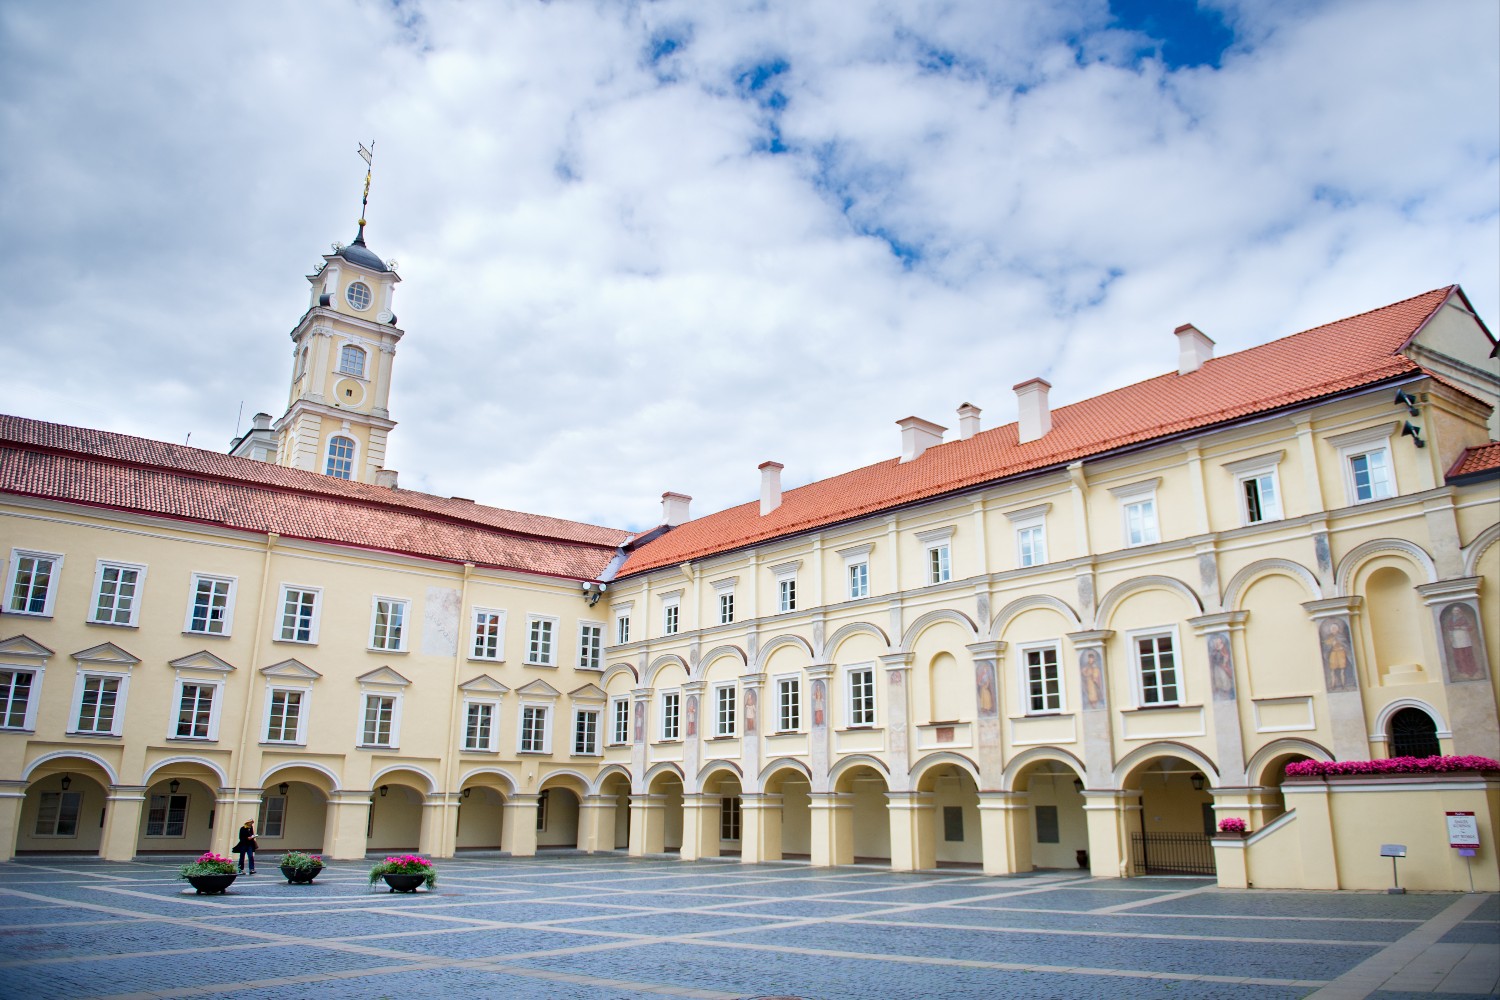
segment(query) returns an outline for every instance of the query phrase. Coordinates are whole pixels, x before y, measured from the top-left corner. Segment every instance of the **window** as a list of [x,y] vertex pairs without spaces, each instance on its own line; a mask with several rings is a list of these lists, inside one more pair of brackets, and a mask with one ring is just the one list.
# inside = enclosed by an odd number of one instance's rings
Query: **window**
[[1278,463],[1284,455],[1284,451],[1224,464],[1223,468],[1235,477],[1243,524],[1252,524],[1281,519],[1283,517],[1277,471]]
[[735,594],[731,591],[718,594],[719,624],[730,624],[734,622],[735,608]]
[[13,729],[34,729],[34,702],[32,690],[36,674],[30,670],[0,669],[0,728]]
[[719,737],[733,737],[737,730],[737,688],[731,684],[714,688],[715,720],[714,736]]
[[630,617],[628,613],[617,616],[616,623],[617,644],[624,644],[630,642]]
[[681,738],[680,721],[681,696],[679,692],[667,692],[662,695],[661,706],[660,739],[664,741],[677,740]]
[[777,679],[777,732],[796,732],[801,728],[800,679],[795,677]]
[[304,742],[302,725],[303,719],[303,692],[299,690],[273,689],[269,692],[265,740],[269,743],[286,743],[299,744]]
[[579,626],[579,669],[600,670],[602,666],[603,625],[597,623],[581,622]]
[[389,748],[393,746],[393,738],[395,727],[396,697],[389,695],[365,694],[364,699],[364,718],[361,736],[361,745],[367,747]]
[[82,797],[81,792],[73,791],[43,792],[39,795],[38,812],[33,835],[41,837],[73,837],[77,836]]
[[139,607],[139,592],[145,567],[100,561],[95,586],[93,614],[90,620],[96,623],[135,626]]
[[1022,650],[1025,675],[1027,714],[1042,714],[1061,712],[1062,702],[1057,646],[1046,646]]
[[595,755],[599,754],[598,741],[599,712],[595,710],[578,710],[575,714],[574,722],[573,755]]
[[869,593],[869,569],[868,562],[858,562],[847,565],[848,579],[848,598],[853,599],[867,597]]
[[1036,836],[1037,843],[1050,843],[1054,844],[1060,842],[1060,833],[1058,809],[1056,805],[1037,805],[1035,808]]
[[233,578],[195,574],[192,583],[192,596],[185,632],[202,634],[228,636],[231,630],[234,601],[235,582]]
[[284,836],[287,795],[265,795],[261,801],[256,831],[258,836],[268,838],[280,838]]
[[1018,556],[1018,564],[1023,567],[1041,565],[1047,561],[1044,528],[1040,523],[1016,529]]
[[932,584],[945,583],[951,579],[950,551],[949,545],[945,543],[928,549],[928,582]]
[[480,752],[493,752],[495,748],[494,741],[495,733],[494,729],[495,703],[471,701],[465,705],[465,728],[463,749],[467,751]]
[[1396,492],[1394,470],[1391,463],[1390,439],[1401,424],[1392,422],[1331,437],[1328,442],[1338,449],[1345,471],[1346,485],[1350,504],[1365,503],[1394,496]]
[[663,635],[670,636],[678,633],[680,622],[680,604],[674,600],[663,605]]
[[555,662],[554,653],[554,641],[557,619],[531,615],[528,619],[528,641],[526,662],[532,665],[553,666]]
[[358,311],[363,311],[368,308],[373,298],[371,289],[367,284],[361,281],[354,281],[346,288],[346,299],[352,308]]
[[5,610],[11,613],[45,616],[51,616],[55,592],[53,583],[60,570],[63,559],[61,555],[13,549]]
[[215,693],[216,685],[184,682],[179,684],[178,711],[173,733],[175,738],[186,739],[211,739],[217,735],[213,731]]
[[1435,720],[1420,708],[1405,707],[1392,714],[1388,725],[1390,754],[1394,757],[1416,757],[1421,758],[1440,755],[1442,751]]
[[81,674],[79,696],[77,701],[75,733],[89,735],[119,735],[120,728],[119,709],[123,708],[123,691],[125,679],[117,675]]
[[282,588],[282,613],[278,638],[282,641],[309,643],[317,643],[319,590],[315,588],[307,588],[287,585]]
[[366,352],[356,345],[343,345],[340,352],[339,369],[341,373],[363,378],[365,373]]
[[481,608],[474,608],[474,619],[473,643],[471,656],[475,659],[504,661],[504,630],[506,618],[506,612],[502,610]]
[[550,741],[547,722],[548,708],[544,706],[524,705],[521,710],[521,719],[519,745],[519,751],[523,753],[547,753],[550,749]]
[[782,613],[790,612],[796,610],[796,578],[785,578],[778,581],[778,611]]
[[962,842],[964,838],[963,807],[959,806],[943,806],[944,838],[945,842]]
[[847,673],[848,682],[849,726],[854,727],[870,727],[876,724],[874,668],[869,666],[850,668]]
[[613,727],[611,743],[615,745],[625,745],[630,743],[630,707],[628,698],[617,698],[612,701],[612,711]]
[[325,474],[336,478],[351,479],[353,472],[356,444],[353,439],[342,436],[335,436],[329,439]]
[[1162,480],[1158,477],[1125,486],[1112,488],[1111,492],[1122,505],[1123,530],[1125,547],[1132,547],[1156,543],[1160,541],[1157,512],[1155,504],[1156,490]]
[[404,600],[376,596],[373,600],[373,609],[370,648],[390,652],[400,652],[406,650],[406,633],[405,624],[409,602]]
[[1134,648],[1141,695],[1141,705],[1146,706],[1179,704],[1181,700],[1174,651],[1173,636],[1169,633],[1150,635],[1141,635],[1134,637]]
[[720,839],[724,841],[737,841],[741,840],[742,822],[742,801],[739,796],[721,798],[721,820]]
[[188,794],[151,794],[149,798],[148,814],[145,835],[151,837],[180,838],[184,836],[188,811],[189,799]]

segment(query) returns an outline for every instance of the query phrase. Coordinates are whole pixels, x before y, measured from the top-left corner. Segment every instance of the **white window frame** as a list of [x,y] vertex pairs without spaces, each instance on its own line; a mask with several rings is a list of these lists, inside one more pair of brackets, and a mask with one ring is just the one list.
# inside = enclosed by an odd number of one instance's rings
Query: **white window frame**
[[[846,600],[858,600],[870,596],[870,555],[873,549],[873,542],[836,550],[837,554],[842,557],[844,565],[844,579]],[[863,586],[856,587],[857,582]]]
[[[188,605],[183,630],[187,634],[227,638],[232,635],[237,588],[237,577],[195,572],[191,575]],[[221,616],[217,619],[212,618],[212,607],[210,606],[204,629],[200,630],[193,627],[200,585],[205,582],[215,584],[228,584]],[[221,628],[216,632],[210,627],[216,620],[221,623]]]
[[681,630],[681,605],[682,589],[661,594],[662,626],[662,633],[663,637],[677,635]]
[[[846,729],[866,729],[875,728],[878,724],[878,699],[875,666],[872,662],[848,665],[844,671],[845,706],[844,713]],[[863,695],[856,691],[860,677],[868,679],[867,692]],[[860,710],[863,706],[868,708],[868,719],[864,718]],[[860,704],[865,700],[869,701],[867,706]]]
[[[403,701],[403,693],[399,690],[367,690],[362,691],[356,739],[356,746],[362,749],[398,749],[400,742],[400,732]],[[392,700],[388,742],[383,743],[366,741],[368,731],[366,726],[371,700],[379,698],[387,698]]]
[[[1157,492],[1161,482],[1161,476],[1111,489],[1111,493],[1120,504],[1121,514],[1122,543],[1125,548],[1141,547],[1158,543],[1162,540],[1160,511],[1157,501]],[[1131,513],[1132,509],[1144,509],[1144,505],[1149,505],[1150,515],[1149,531],[1145,530],[1144,521],[1141,540],[1132,540]]]
[[[1394,460],[1394,449],[1391,443],[1401,423],[1393,422],[1329,437],[1327,442],[1338,449],[1349,506],[1375,502],[1400,495]],[[1357,458],[1365,457],[1382,452],[1387,473],[1386,484],[1388,492],[1364,498],[1359,497],[1354,462]]]
[[[100,559],[97,563],[96,573],[89,611],[89,623],[127,627],[137,627],[147,570],[145,565]],[[118,620],[119,604],[118,579],[116,583],[114,617],[109,619],[101,618],[99,614],[105,575],[111,569],[118,573],[131,572],[135,574],[132,597],[129,602],[125,621]]]
[[[0,731],[16,732],[21,731],[34,732],[44,668],[0,662],[0,671],[12,674],[11,691],[5,702],[0,702]],[[8,724],[14,699],[14,679],[23,673],[30,677],[26,703],[22,712],[22,722],[19,727]]]
[[[1063,655],[1059,642],[1037,642],[1018,646],[1018,676],[1023,714],[1030,717],[1060,715],[1067,711],[1065,672]],[[1053,682],[1056,688],[1056,706],[1050,707],[1034,708],[1032,702],[1030,653],[1052,653]]]
[[[269,745],[286,746],[305,746],[308,709],[311,691],[310,687],[302,687],[286,685],[268,685],[265,698],[262,727],[263,742]],[[273,740],[270,729],[274,699],[277,694],[298,695],[298,710],[295,731],[291,740],[284,739],[285,726],[283,721],[283,738]]]
[[[216,742],[219,737],[219,726],[224,695],[224,683],[222,679],[207,679],[199,677],[179,675],[175,680],[168,724],[167,739],[176,742]],[[183,695],[186,686],[209,689],[211,698],[206,736],[180,735],[179,729]]]
[[631,617],[628,612],[616,616],[616,645],[622,645],[630,642],[630,633]]
[[[257,836],[269,839],[282,839],[285,835],[289,795],[277,794],[263,794],[259,807],[256,828]],[[272,803],[280,804],[273,810]],[[273,812],[277,813],[273,823]]]
[[[617,696],[610,699],[609,717],[610,735],[609,746],[628,746],[631,742],[630,696]],[[625,707],[622,715],[620,706]]]
[[929,586],[945,584],[953,580],[952,561],[952,539],[955,529],[952,525],[918,532],[914,535],[923,548],[924,584]]
[[[316,645],[318,641],[323,599],[322,588],[283,583],[280,590],[275,641],[294,643],[304,645]],[[288,614],[287,607],[289,596],[294,592],[300,595],[312,595],[313,601],[307,629],[309,637],[305,639],[295,637],[301,621],[300,602],[297,620],[292,629],[292,634],[288,635],[287,620]]]
[[[600,726],[601,722],[601,712],[597,706],[575,707],[573,714],[573,723],[571,737],[571,752],[573,756],[598,756],[602,755]],[[589,743],[580,750],[580,727],[585,716],[592,716],[592,737]]]
[[[470,618],[471,625],[469,659],[491,662],[505,662],[507,612],[503,609],[474,606]],[[494,639],[494,650],[492,654],[488,649],[490,639]],[[497,618],[495,622],[481,621],[492,617]],[[492,628],[493,634],[488,634]]]
[[[322,452],[323,474],[333,478],[342,479],[346,481],[358,481],[358,472],[360,464],[360,440],[349,431],[341,429],[330,434],[326,440]],[[330,469],[334,459],[331,453],[334,441],[340,439],[349,441],[353,446],[348,460],[349,464],[349,473],[348,477],[335,475]]]
[[720,625],[733,624],[735,620],[735,591],[738,577],[717,580],[712,583],[715,593],[716,623]]
[[[173,793],[169,792],[153,793],[148,791],[145,797],[144,809],[145,817],[145,829],[143,837],[155,840],[166,839],[180,840],[188,836],[187,824],[191,816],[191,794],[187,792]],[[161,796],[165,801],[161,833],[151,833],[151,797]],[[170,818],[172,814],[172,803],[174,799],[182,799],[182,830],[176,834],[170,833]]]
[[[1282,488],[1279,479],[1279,465],[1285,454],[1284,449],[1276,452],[1222,464],[1222,468],[1234,479],[1235,495],[1240,514],[1240,524],[1245,525],[1265,523],[1285,519]],[[1259,498],[1263,516],[1258,519],[1251,519],[1245,485],[1252,481],[1258,482],[1269,477],[1274,501],[1274,510],[1268,510],[1262,494]]]
[[578,624],[578,643],[579,651],[578,670],[603,671],[603,654],[605,625],[601,622],[580,620]]
[[[373,595],[371,607],[372,611],[368,636],[368,650],[384,653],[403,653],[407,651],[410,631],[412,603],[410,599],[384,595]],[[385,645],[376,644],[381,637],[377,633],[382,602],[389,605],[392,610],[399,608],[400,614],[395,645],[390,644],[389,627],[385,639]]]
[[[36,818],[30,836],[45,839],[77,839],[79,832],[82,828],[82,814],[81,809],[83,796],[82,791],[66,791],[59,789],[55,791],[50,790],[41,792],[38,797],[38,806]],[[43,796],[54,795],[58,796],[58,807],[53,819],[51,832],[44,832],[41,828],[44,815],[42,807]],[[70,834],[56,832],[63,813],[63,805],[70,800],[75,804],[74,832]]]
[[[735,682],[715,684],[712,689],[713,697],[714,738],[731,738],[737,736],[738,732],[739,702],[738,686]],[[727,714],[727,725],[724,710],[724,701],[726,694],[729,701],[729,710]]]
[[[5,614],[24,615],[34,617],[52,617],[59,579],[64,560],[63,554],[32,550],[12,548],[9,567],[7,575],[3,609]],[[20,568],[20,561],[25,558],[49,561],[51,565],[48,574],[48,582],[41,612],[15,608],[15,587]]]
[[[1136,708],[1177,707],[1186,704],[1186,693],[1185,689],[1186,673],[1177,626],[1172,626],[1132,630],[1126,633],[1131,664],[1132,683]],[[1171,639],[1172,661],[1176,700],[1147,702],[1146,697],[1142,661],[1138,641],[1145,639],[1158,639],[1163,637]]]
[[768,567],[775,581],[776,595],[776,613],[781,614],[794,613],[797,609],[797,575],[802,560],[794,560]]
[[[527,755],[550,754],[552,750],[552,717],[553,705],[546,702],[522,701],[519,706],[517,734],[517,753]],[[540,712],[542,721],[541,728],[542,744],[540,748],[527,748],[528,739],[527,718],[528,712]]]
[[[1052,505],[1045,503],[1006,513],[1006,517],[1010,523],[1015,539],[1016,567],[1023,568],[1045,565],[1049,560],[1046,520]],[[1028,553],[1027,536],[1034,532],[1036,543]]]
[[[499,727],[501,716],[502,700],[493,698],[464,698],[462,704],[462,724],[461,747],[464,753],[499,753]],[[470,742],[470,718],[471,710],[481,710],[485,708],[489,709],[489,729],[488,738],[478,743]]]
[[683,699],[681,690],[661,691],[658,698],[658,742],[681,742],[683,729]]
[[[340,345],[337,370],[338,374],[351,376],[363,380],[367,380],[366,372],[368,368],[369,354],[365,347],[351,342],[346,342]],[[357,369],[346,364],[346,359],[352,356],[352,352],[357,352],[359,358]]]
[[[124,719],[131,674],[127,671],[104,670],[93,668],[80,668],[78,672],[66,730],[69,735],[123,737]],[[89,678],[110,679],[118,681],[111,726],[108,731],[79,729],[80,716],[86,684]]]
[[[527,626],[526,649],[524,663],[529,666],[555,667],[557,663],[557,650],[560,621],[559,617],[533,614],[527,616]],[[545,641],[540,637],[545,633],[546,637]]]
[[[775,734],[802,733],[805,715],[803,701],[800,675],[783,675],[773,679],[774,689],[776,694]],[[789,714],[788,709],[789,703],[793,704],[795,711],[795,717],[789,719],[794,724],[788,728]],[[790,691],[791,697],[787,698]]]

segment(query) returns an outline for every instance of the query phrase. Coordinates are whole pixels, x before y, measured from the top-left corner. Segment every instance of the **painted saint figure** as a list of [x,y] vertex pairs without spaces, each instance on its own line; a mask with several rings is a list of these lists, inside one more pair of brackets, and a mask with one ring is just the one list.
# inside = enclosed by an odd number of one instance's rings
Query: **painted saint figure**
[[1224,633],[1213,633],[1208,636],[1209,661],[1214,700],[1234,700],[1236,695],[1233,659],[1228,635]]
[[1083,708],[1087,710],[1096,710],[1105,708],[1105,700],[1102,662],[1099,652],[1094,649],[1088,649],[1081,652],[1079,657]]
[[1331,693],[1357,690],[1357,683],[1354,673],[1354,657],[1351,638],[1347,624],[1342,618],[1327,618],[1319,627],[1320,643],[1325,673],[1326,688]]
[[698,699],[697,695],[689,695],[686,706],[686,737],[695,737],[697,733]]
[[822,679],[817,679],[812,682],[813,722],[814,728],[823,728],[826,720],[826,684]]
[[986,660],[979,660],[976,664],[976,689],[978,713],[980,717],[993,717],[998,715],[998,700],[993,662]]
[[645,741],[645,732],[644,728],[646,703],[643,701],[637,701],[635,705],[634,743],[643,744]]
[[755,733],[757,722],[757,697],[756,690],[752,688],[746,688],[744,696],[745,731],[747,735]]
[[1478,656],[1479,641],[1478,624],[1473,611],[1467,604],[1455,603],[1445,608],[1440,616],[1441,633],[1447,660],[1450,682],[1480,680],[1485,675]]

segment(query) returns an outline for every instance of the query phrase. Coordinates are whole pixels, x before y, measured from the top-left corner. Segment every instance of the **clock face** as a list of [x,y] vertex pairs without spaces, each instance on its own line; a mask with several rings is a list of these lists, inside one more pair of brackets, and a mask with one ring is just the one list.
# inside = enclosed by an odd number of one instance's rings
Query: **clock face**
[[350,283],[346,291],[346,298],[351,307],[357,311],[365,311],[370,305],[373,299],[373,295],[369,286],[360,280]]
[[335,387],[334,402],[341,406],[357,406],[362,402],[365,390],[361,382],[354,379],[346,378],[340,380]]

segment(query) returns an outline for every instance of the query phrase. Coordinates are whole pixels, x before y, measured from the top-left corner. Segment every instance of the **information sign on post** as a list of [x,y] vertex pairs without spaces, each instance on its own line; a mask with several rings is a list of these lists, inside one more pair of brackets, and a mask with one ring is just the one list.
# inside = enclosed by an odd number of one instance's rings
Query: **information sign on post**
[[1480,846],[1476,813],[1472,812],[1448,811],[1446,817],[1449,841],[1452,848],[1476,848]]

